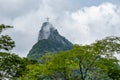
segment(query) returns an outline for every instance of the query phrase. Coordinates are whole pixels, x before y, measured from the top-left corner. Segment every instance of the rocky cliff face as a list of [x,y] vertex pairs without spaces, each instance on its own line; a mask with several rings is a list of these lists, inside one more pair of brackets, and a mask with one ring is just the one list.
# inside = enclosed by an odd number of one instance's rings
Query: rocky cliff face
[[57,30],[53,27],[51,23],[47,22],[44,22],[39,33],[38,40],[38,41],[32,48],[27,56],[29,58],[38,60],[41,56],[42,57],[45,53],[49,52],[53,52],[54,53],[58,51],[63,51],[68,50],[72,48],[73,44],[70,42],[64,37],[59,34]]
[[43,23],[42,27],[39,33],[38,40],[39,42],[39,40],[48,39],[49,38],[51,33],[56,30],[52,25],[53,24],[48,23],[50,22],[46,22],[44,23]]

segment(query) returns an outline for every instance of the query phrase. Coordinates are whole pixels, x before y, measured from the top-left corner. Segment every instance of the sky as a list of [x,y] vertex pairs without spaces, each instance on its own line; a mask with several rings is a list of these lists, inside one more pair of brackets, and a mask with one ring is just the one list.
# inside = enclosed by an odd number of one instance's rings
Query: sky
[[39,31],[41,28],[42,23],[46,21],[46,17],[49,17],[50,19],[50,23],[54,24],[53,25],[58,31],[61,35],[65,37],[74,44],[89,44],[94,42],[99,39],[105,38],[107,36],[120,36],[120,0],[0,0],[0,24],[4,24],[14,26],[14,27],[15,28],[4,31],[3,34],[9,34],[16,43],[16,47],[10,52],[18,54],[20,56],[25,57],[29,52],[29,51],[36,42],[37,42],[38,38]]

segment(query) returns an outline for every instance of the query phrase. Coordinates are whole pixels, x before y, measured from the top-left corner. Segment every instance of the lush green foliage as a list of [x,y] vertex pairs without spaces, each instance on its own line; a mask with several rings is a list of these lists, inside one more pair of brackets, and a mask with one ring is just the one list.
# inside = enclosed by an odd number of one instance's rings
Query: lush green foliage
[[[120,37],[106,37],[105,39],[96,41],[95,43],[88,45],[74,45],[74,46],[71,50],[54,53],[48,53],[43,56],[40,60],[42,61],[42,63],[38,63],[38,62],[34,60],[30,60],[26,58],[22,58],[17,55],[8,53],[9,52],[0,52],[0,79],[6,79],[6,78],[10,80],[120,80],[120,69],[119,60],[113,55],[115,54],[119,54],[120,52]],[[1,49],[8,51],[12,49],[15,45],[14,46],[14,41],[8,36],[2,36],[1,34],[0,41],[0,49],[3,50]],[[0,25],[0,33],[7,28],[10,28],[10,26]]]
[[119,60],[116,59],[116,57],[112,56],[116,53],[120,53],[120,37],[108,37],[102,40],[97,41],[94,43],[90,45],[83,45],[85,46],[79,45],[74,45],[73,49],[68,51],[63,52],[59,52],[56,54],[49,53],[43,56],[41,59],[43,63],[41,64],[29,65],[26,67],[30,70],[26,73],[27,74],[23,76],[19,79],[24,80],[30,79],[33,80],[60,80],[58,79],[67,80],[113,80],[111,79],[116,80],[116,79],[119,80],[120,78],[120,73],[119,63],[118,65]]
[[21,58],[17,55],[3,52],[0,52],[0,78],[3,79],[7,78],[12,80],[15,79],[16,80],[16,79],[24,74],[24,72],[28,71],[27,70],[26,66],[30,64],[34,64],[38,62],[31,60],[26,59],[28,58]]

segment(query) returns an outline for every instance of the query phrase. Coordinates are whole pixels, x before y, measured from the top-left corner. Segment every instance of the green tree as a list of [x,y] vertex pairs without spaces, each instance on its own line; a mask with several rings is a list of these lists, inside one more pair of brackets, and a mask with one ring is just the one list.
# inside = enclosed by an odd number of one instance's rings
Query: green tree
[[[1,33],[5,30],[9,28],[14,28],[12,26],[8,26],[8,25],[1,24],[0,27],[0,50],[4,50],[8,51],[12,49],[14,46],[15,48],[15,42],[11,39],[12,38],[7,35],[1,35]],[[2,61],[3,57],[4,57],[9,55],[3,52],[0,52],[0,77],[3,77],[3,73],[5,76],[6,71],[4,72],[2,67],[3,65],[2,63],[3,59]],[[5,62],[4,64],[6,64]]]
[[[41,58],[42,63],[40,64],[36,64],[30,65],[32,64],[28,64],[26,68],[27,70],[24,75],[23,75],[18,79],[23,80],[113,80],[119,80],[120,73],[119,72],[120,71],[119,64],[118,65],[119,61],[113,54],[120,53],[120,37],[106,37],[105,39],[99,40],[92,44],[88,45],[74,45],[73,49],[67,51],[61,52],[57,52],[56,54],[52,53],[49,53],[45,55]],[[117,70],[118,72],[116,72]]]
[[[78,61],[80,74],[82,80],[84,80],[91,79],[93,76],[94,75],[90,76],[89,77],[90,73],[95,73],[93,72],[100,71],[97,73],[101,74],[100,72],[102,72],[102,75],[104,73],[107,71],[102,71],[103,69],[105,70],[109,65],[105,65],[98,61],[104,58],[106,59],[104,60],[107,60],[112,61],[110,60],[116,61],[112,59],[116,59],[115,58],[113,55],[116,53],[120,53],[120,37],[115,37],[111,36],[113,37],[106,37],[105,39],[96,41],[96,42],[90,45],[80,46],[75,46],[73,49],[73,54],[76,54],[76,58],[74,58]],[[102,76],[104,80],[106,76],[103,76],[106,74],[99,76],[98,75],[98,79],[102,79]],[[100,65],[105,66],[101,68]],[[118,65],[118,61],[117,63],[114,65]],[[109,62],[107,63],[109,64]],[[94,78],[93,80],[95,80]]]
[[27,67],[28,71],[21,77],[20,76],[20,80],[30,80],[28,79],[35,80],[60,80],[58,79],[66,80],[71,79],[73,78],[72,73],[73,70],[76,70],[77,65],[72,61],[72,58],[71,60],[69,59],[73,57],[70,55],[69,56],[67,52],[59,52],[56,54],[49,53],[45,55],[44,55],[41,59],[43,63],[41,64],[28,65]]
[[102,70],[102,71],[106,73],[106,76],[107,74],[109,78],[115,80],[119,80],[120,78],[120,70],[118,62],[119,62],[117,59],[113,58],[109,59],[105,58],[101,58],[103,59],[99,60],[99,63],[101,63],[101,66],[100,64],[98,65]]
[[46,69],[45,70],[46,67],[42,64],[30,64],[26,66],[27,71],[23,73],[25,74],[20,77],[19,76],[19,80],[44,80],[45,79],[45,75],[42,75],[43,70],[45,73]]
[[[45,64],[47,67],[49,73],[50,71],[52,75],[50,76],[53,76],[54,80],[58,79],[62,79],[65,80],[63,79],[67,80],[72,79],[73,76],[72,75],[73,71],[78,69],[76,68],[78,67],[76,63],[72,60],[73,56],[68,52],[70,51],[65,51],[67,52],[58,52],[58,53],[53,55],[51,59],[48,60]],[[46,56],[47,55],[43,56],[48,58],[48,55]]]
[[[35,64],[38,62],[34,60],[30,60],[26,58],[22,58],[15,54],[9,53],[8,51],[14,48],[15,47],[15,43],[11,38],[10,36],[6,35],[1,35],[1,33],[5,30],[9,28],[13,28],[12,26],[8,26],[8,25],[1,24],[0,27],[0,51],[1,49],[0,56],[0,79],[6,79],[6,78],[10,80],[17,80],[20,76],[24,75],[24,74],[27,70],[26,66],[30,64]],[[3,52],[3,51],[7,51],[7,52]]]
[[0,50],[3,50],[1,49],[9,51],[10,50],[14,47],[15,47],[15,43],[11,38],[10,36],[6,35],[1,35],[1,33],[5,30],[9,28],[14,28],[12,26],[8,26],[8,25],[1,24],[0,27]]
[[24,75],[24,74],[27,70],[26,66],[30,64],[34,64],[38,62],[37,61],[26,59],[28,58],[22,58],[15,54],[5,53],[6,52],[1,52],[0,55],[0,77],[4,79],[5,78],[12,79],[10,80],[15,80],[19,78],[20,76]]
[[[66,80],[72,79],[71,76],[72,75],[76,77],[76,79],[86,80],[93,79],[91,80],[106,79],[110,79],[109,75],[108,77],[108,72],[110,73],[109,71],[115,67],[114,69],[118,69],[118,61],[113,55],[120,52],[120,37],[106,37],[105,39],[96,41],[96,42],[90,45],[78,46],[80,45],[75,45],[72,50],[67,51],[65,52],[61,52],[56,54],[52,56],[52,58],[48,55],[43,58],[46,62],[45,65],[47,65],[48,69],[48,70],[46,71],[51,72],[52,75],[54,75],[54,77],[61,77]],[[115,64],[110,68],[109,64]],[[57,76],[57,74],[59,75],[63,75],[61,76]],[[78,73],[80,75],[77,75]],[[75,74],[76,72],[77,74]]]
[[[2,52],[0,53],[0,71],[1,71],[1,76],[2,78],[9,78],[10,79],[10,78],[17,77],[20,75],[20,66],[21,66],[20,63],[21,62],[21,58],[14,54],[10,54],[10,53],[3,53]],[[22,63],[21,64],[22,64]]]

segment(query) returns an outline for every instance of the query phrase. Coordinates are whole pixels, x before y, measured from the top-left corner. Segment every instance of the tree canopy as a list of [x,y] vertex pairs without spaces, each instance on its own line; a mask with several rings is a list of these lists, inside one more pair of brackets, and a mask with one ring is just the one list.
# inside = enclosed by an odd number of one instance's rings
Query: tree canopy
[[[119,61],[114,55],[120,53],[120,37],[111,36],[101,40],[97,40],[97,41],[89,45],[74,45],[74,46],[71,50],[65,51],[60,51],[56,53],[48,53],[43,56],[40,58],[41,62],[42,63],[38,63],[37,61],[26,58],[19,57],[18,55],[10,53],[8,51],[15,47],[15,43],[11,38],[10,36],[6,35],[2,35],[2,32],[7,29],[10,28],[12,28],[12,26],[8,26],[3,24],[1,25],[0,26],[0,48],[1,52],[0,53],[0,79],[3,80],[9,79],[10,80],[120,80],[120,66]],[[1,50],[4,50],[8,52],[4,52]]]
[[104,80],[108,80],[112,79],[114,80],[118,80],[120,79],[120,75],[119,70],[120,72],[119,63],[118,65],[119,61],[114,55],[114,54],[118,53],[119,55],[120,51],[120,37],[116,37],[112,36],[110,37],[106,37],[105,39],[99,40],[92,44],[88,45],[74,45],[73,49],[67,51],[61,52],[55,53],[57,54],[49,53],[47,54],[42,57],[41,59],[43,63],[36,65],[28,65],[27,67],[30,71],[27,72],[26,75],[22,76],[21,79],[22,80],[28,80],[25,78],[30,78],[36,80],[44,79],[46,80],[50,79],[51,80],[60,80],[58,79],[67,80]]

